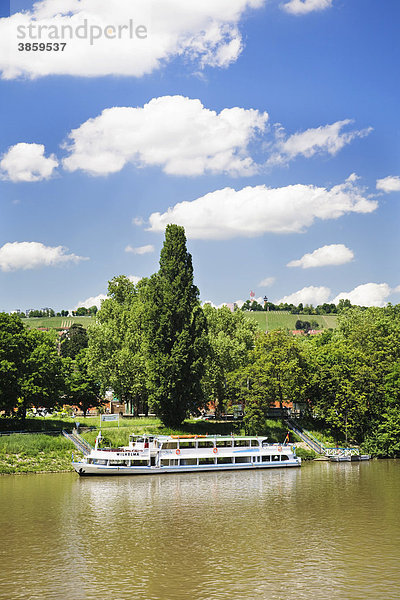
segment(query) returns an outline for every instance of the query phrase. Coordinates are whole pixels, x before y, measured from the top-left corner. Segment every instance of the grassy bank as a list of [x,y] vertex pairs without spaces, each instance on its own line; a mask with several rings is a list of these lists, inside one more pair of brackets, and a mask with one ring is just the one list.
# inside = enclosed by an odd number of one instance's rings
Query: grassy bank
[[71,460],[73,448],[72,444],[65,438],[59,435],[33,434],[13,434],[0,437],[0,474],[34,473],[41,472],[49,472],[72,471]]

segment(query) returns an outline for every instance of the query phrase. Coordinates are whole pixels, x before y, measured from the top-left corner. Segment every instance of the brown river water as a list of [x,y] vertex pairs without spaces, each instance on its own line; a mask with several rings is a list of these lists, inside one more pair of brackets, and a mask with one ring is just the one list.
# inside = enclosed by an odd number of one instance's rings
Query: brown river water
[[80,478],[75,474],[50,474],[0,477],[0,598],[7,600],[256,600],[398,600],[400,596],[400,460],[335,464],[322,462],[306,463],[299,469],[183,474],[105,478]]

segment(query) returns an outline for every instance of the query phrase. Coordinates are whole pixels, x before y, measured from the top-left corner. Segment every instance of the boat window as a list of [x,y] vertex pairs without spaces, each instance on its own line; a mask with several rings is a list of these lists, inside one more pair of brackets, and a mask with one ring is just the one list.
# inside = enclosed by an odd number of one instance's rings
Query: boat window
[[93,459],[93,464],[101,465],[105,465],[107,464],[107,460],[105,459]]
[[232,440],[230,439],[228,440],[217,440],[217,442],[216,444],[218,448],[228,447],[232,447]]
[[199,465],[212,464],[214,464],[214,458],[212,457],[208,457],[206,458],[199,458]]
[[217,464],[232,464],[233,457],[218,457],[217,462]]
[[253,447],[259,447],[259,441],[255,439],[254,440],[250,440],[250,445]]
[[179,444],[179,446],[181,449],[186,448],[195,448],[196,446],[196,445],[195,441],[180,441]]
[[198,443],[198,448],[210,448],[214,447],[214,441],[212,440],[199,440]]
[[176,441],[168,441],[163,444],[163,449],[177,449],[178,447],[178,442]]
[[131,466],[147,466],[146,461],[136,460],[131,460]]
[[252,458],[248,456],[236,456],[235,459],[235,463],[247,463],[251,462]]
[[181,459],[180,461],[180,465],[182,466],[197,465],[197,459],[195,458],[190,458],[186,459]]
[[285,461],[289,460],[289,457],[286,455],[281,455],[281,461]]
[[237,447],[248,447],[249,445],[249,440],[239,439],[234,439],[234,446]]
[[278,461],[280,460],[280,456],[278,455],[272,455],[271,458],[272,461]]
[[262,462],[270,462],[270,458],[272,457],[268,456],[262,456]]
[[161,462],[161,466],[169,466],[169,459],[162,459]]
[[127,461],[121,460],[110,460],[109,463],[110,466],[127,466]]

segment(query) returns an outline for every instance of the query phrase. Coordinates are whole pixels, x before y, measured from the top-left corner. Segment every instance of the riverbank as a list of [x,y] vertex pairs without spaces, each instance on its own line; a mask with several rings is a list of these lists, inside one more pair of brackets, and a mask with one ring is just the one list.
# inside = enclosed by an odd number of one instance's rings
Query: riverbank
[[72,471],[71,459],[74,449],[70,441],[60,435],[30,434],[13,434],[0,437],[0,474],[9,474]]

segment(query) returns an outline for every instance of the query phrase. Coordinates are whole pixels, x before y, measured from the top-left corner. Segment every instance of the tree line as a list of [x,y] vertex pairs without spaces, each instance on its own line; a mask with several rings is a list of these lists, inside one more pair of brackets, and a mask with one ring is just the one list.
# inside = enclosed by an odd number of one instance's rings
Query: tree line
[[200,305],[198,288],[194,285],[192,258],[187,249],[183,227],[168,225],[158,272],[135,285],[125,276],[114,277],[109,283],[107,297],[87,331],[75,324],[60,338],[53,332],[29,331],[16,315],[0,314],[0,411],[23,416],[31,406],[53,407],[62,404],[78,405],[83,410],[100,404],[105,390],[111,388],[132,414],[156,412],[167,427],[178,427],[188,415],[194,416],[211,404],[218,414],[237,404],[245,404],[244,424],[248,433],[263,434],[271,405],[295,402],[307,418],[316,420],[343,442],[363,444],[365,449],[377,455],[400,455],[400,305],[365,309],[347,306],[338,317],[338,327],[314,337],[306,336],[296,337],[285,331],[262,333],[243,311]]
[[52,317],[85,316],[95,316],[98,310],[97,305],[92,305],[94,306],[88,308],[84,307],[79,307],[75,310],[71,311],[71,315],[69,310],[62,310],[56,313],[52,308],[44,309],[36,310],[38,309],[27,311],[27,314],[23,313],[18,313],[21,318],[37,318]]
[[[261,305],[258,301],[249,299],[244,302],[240,308],[243,311],[276,311],[289,312],[293,314],[320,315],[339,314],[351,307],[352,305],[349,299],[340,299],[337,305],[333,303],[324,303],[315,307],[311,304],[306,304],[300,303],[296,305],[292,303],[285,303],[275,304],[271,302],[265,297],[265,302]],[[367,307],[358,307],[361,309],[366,310]]]

